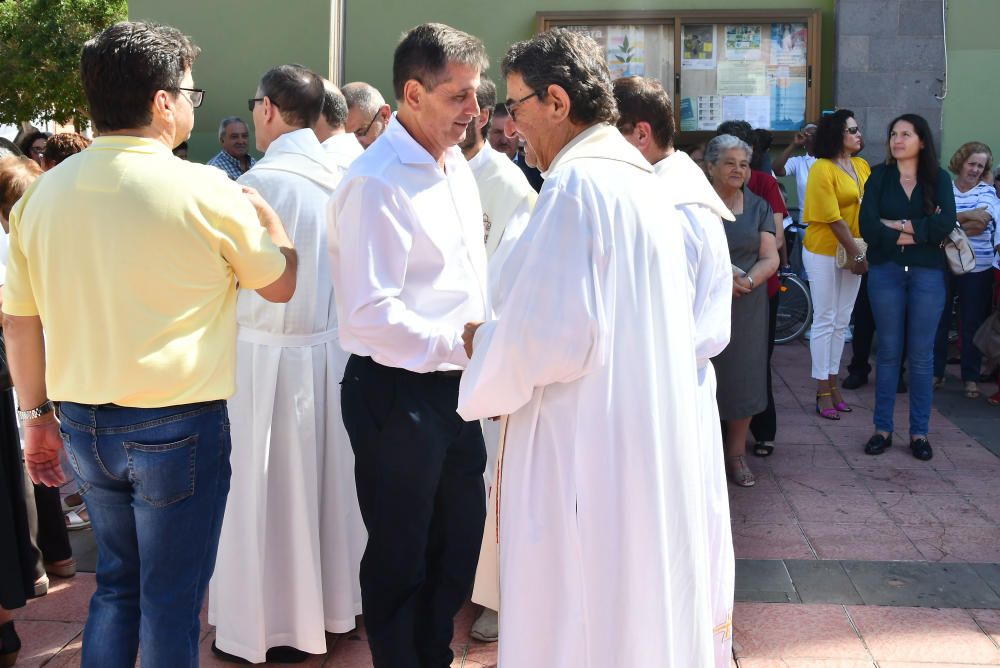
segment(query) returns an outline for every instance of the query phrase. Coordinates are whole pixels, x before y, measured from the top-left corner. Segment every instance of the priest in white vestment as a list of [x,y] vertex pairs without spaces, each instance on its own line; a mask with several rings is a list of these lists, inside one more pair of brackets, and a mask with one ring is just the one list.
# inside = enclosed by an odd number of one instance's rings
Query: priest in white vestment
[[354,160],[363,153],[364,149],[355,134],[346,131],[346,121],[348,113],[347,102],[340,89],[327,79],[323,79],[324,89],[323,105],[320,117],[313,129],[332,165],[343,176]]
[[673,149],[674,126],[672,105],[669,96],[655,79],[632,76],[614,80],[614,91],[619,113],[618,128],[629,143],[636,147],[652,165],[665,191],[678,202],[688,266],[688,278],[693,291],[692,307],[695,327],[695,347],[698,371],[697,402],[699,433],[697,441],[702,459],[710,541],[709,566],[711,575],[715,662],[716,668],[728,668],[732,661],[732,616],[734,600],[735,564],[720,419],[716,397],[716,379],[710,359],[723,351],[730,341],[732,290],[732,270],[723,219],[733,221],[735,217],[718,196],[703,172],[686,153]]
[[[496,84],[483,74],[476,95],[481,114],[468,126],[464,140],[459,144],[475,178],[483,210],[484,239],[488,261],[488,288],[495,315],[499,317],[504,300],[499,290],[499,277],[505,261],[526,227],[537,196],[524,174],[505,154],[493,149],[487,141],[497,101]],[[483,433],[487,454],[487,462],[484,478],[486,484],[488,504],[494,501],[493,484],[502,426],[500,419],[483,420]],[[498,625],[495,596],[480,600],[474,588],[473,601],[483,605],[485,609],[470,628],[470,637],[485,642],[497,641]],[[490,555],[495,565],[496,540],[494,533],[486,531],[482,551],[490,550],[494,553]]]
[[697,384],[690,289],[679,217],[647,161],[611,125],[617,117],[608,71],[600,48],[591,38],[557,28],[511,47],[503,62],[511,118],[535,155],[546,179],[529,223],[503,273],[517,267],[500,320],[466,326],[466,341],[473,354],[462,380],[458,412],[466,419],[509,414],[499,486],[498,526],[500,553],[500,667],[534,666],[605,668],[613,666],[706,667],[713,665],[707,522],[697,430],[697,402],[689,389]]
[[229,404],[233,445],[231,490],[223,523],[217,566],[210,588],[209,622],[216,625],[216,651],[255,662],[292,659],[326,652],[326,632],[342,633],[353,629],[360,610],[359,566],[365,538],[353,480],[353,455],[341,417],[339,384],[347,357],[338,344],[336,311],[326,242],[326,206],[342,174],[329,161],[312,129],[324,94],[319,76],[303,67],[285,65],[269,71],[260,81],[253,113],[258,148],[267,154],[238,182],[257,190],[281,217],[300,251],[299,290],[288,304],[269,304],[250,291],[241,290],[238,297],[237,389]]

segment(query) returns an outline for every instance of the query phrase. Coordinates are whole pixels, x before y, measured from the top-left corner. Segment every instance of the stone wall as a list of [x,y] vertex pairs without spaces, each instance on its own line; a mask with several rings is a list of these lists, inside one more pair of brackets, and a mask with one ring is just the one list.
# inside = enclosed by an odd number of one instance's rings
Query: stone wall
[[862,155],[873,164],[883,161],[886,153],[885,140],[888,123],[901,113],[917,113],[926,118],[935,134],[935,141],[940,151],[942,102],[934,97],[941,94],[945,68],[945,57],[942,20],[942,0],[838,0],[835,10],[836,24],[836,63],[834,69],[834,99],[836,107],[853,109],[865,135],[866,145]]

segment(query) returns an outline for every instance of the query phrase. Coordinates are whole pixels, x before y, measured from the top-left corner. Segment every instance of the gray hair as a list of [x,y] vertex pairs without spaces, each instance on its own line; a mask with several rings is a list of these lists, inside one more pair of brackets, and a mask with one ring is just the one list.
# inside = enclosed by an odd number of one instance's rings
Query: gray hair
[[246,123],[243,119],[237,116],[229,116],[222,119],[219,126],[219,137],[220,141],[224,138],[227,127],[234,122],[238,122],[249,128]]
[[371,85],[365,82],[358,81],[349,83],[343,86],[341,91],[347,103],[348,109],[358,108],[367,115],[371,116],[386,103],[384,98],[378,89]]
[[746,159],[751,161],[753,154],[753,149],[744,141],[732,135],[723,134],[715,137],[710,140],[705,147],[704,152],[704,161],[708,164],[715,164],[725,152],[735,149],[743,150],[746,154]]

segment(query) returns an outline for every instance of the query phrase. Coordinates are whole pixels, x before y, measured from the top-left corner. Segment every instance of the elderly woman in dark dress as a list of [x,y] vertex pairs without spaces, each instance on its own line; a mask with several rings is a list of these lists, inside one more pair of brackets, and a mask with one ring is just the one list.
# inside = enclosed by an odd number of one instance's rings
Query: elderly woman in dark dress
[[744,185],[750,173],[751,147],[743,141],[730,135],[718,135],[707,144],[704,156],[710,180],[723,201],[736,217],[734,222],[724,221],[733,270],[732,338],[726,349],[713,360],[718,380],[717,400],[724,425],[724,442],[727,471],[735,484],[748,487],[755,484],[755,479],[747,464],[745,454],[747,433],[751,417],[764,409],[767,402],[766,384],[767,364],[768,304],[765,286],[768,278],[775,273],[779,264],[773,215],[770,206],[762,199],[745,189]]

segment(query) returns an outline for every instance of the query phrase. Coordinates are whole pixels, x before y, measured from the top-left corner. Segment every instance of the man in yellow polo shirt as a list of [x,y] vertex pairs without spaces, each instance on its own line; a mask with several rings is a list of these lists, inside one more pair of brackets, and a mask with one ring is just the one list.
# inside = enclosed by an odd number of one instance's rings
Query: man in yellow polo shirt
[[[189,136],[204,91],[194,88],[191,67],[199,49],[175,29],[151,24],[122,22],[107,29],[83,46],[81,76],[98,137],[90,148],[60,164],[28,190],[10,215],[10,253],[3,311],[10,365],[19,397],[28,471],[34,481],[54,485],[63,481],[58,452],[64,443],[88,504],[98,548],[97,584],[84,633],[81,666],[95,668],[133,667],[141,644],[143,666],[178,668],[198,665],[199,613],[214,563],[230,476],[230,441],[225,399],[234,392],[236,283],[272,301],[288,301],[295,290],[296,254],[278,217],[253,190],[242,189],[216,169],[176,159],[170,151]],[[51,402],[59,402],[58,421]]]

